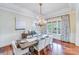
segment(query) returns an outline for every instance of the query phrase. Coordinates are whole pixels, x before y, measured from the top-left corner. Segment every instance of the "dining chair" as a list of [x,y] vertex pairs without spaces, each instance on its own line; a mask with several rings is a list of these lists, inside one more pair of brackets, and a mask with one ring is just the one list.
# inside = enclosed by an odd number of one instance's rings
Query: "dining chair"
[[17,48],[16,41],[12,41],[12,42],[13,54],[15,55],[19,55],[28,54],[29,52],[29,48],[26,48],[22,50],[21,48]]
[[34,47],[38,52],[39,56],[40,55],[40,51],[49,45],[50,45],[52,49],[52,43],[53,43],[52,39],[53,37],[51,35],[47,37],[42,39],[40,38],[39,37],[37,46],[34,46]]
[[34,48],[38,51],[38,55],[40,55],[40,51],[44,49],[48,44],[49,46],[49,40],[46,38],[39,38],[39,40],[37,46],[34,46]]

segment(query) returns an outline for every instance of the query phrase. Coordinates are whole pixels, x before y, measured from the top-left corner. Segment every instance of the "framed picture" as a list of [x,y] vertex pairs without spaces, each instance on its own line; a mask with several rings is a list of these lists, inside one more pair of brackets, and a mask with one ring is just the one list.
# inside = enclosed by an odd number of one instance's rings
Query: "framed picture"
[[26,26],[26,24],[24,20],[19,18],[15,18],[15,29],[18,30],[25,30]]

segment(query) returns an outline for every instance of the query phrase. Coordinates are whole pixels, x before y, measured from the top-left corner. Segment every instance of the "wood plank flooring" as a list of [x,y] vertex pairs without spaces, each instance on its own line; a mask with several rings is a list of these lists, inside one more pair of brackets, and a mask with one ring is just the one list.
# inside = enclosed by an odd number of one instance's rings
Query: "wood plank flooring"
[[[53,39],[53,43],[55,43],[57,46],[60,46],[57,48],[58,49],[57,51],[61,51],[63,53],[63,55],[79,55],[79,47],[78,46],[75,46],[75,44],[72,43],[66,42],[60,40]],[[53,46],[53,49],[54,49],[54,46]],[[54,44],[53,45],[54,45]]]

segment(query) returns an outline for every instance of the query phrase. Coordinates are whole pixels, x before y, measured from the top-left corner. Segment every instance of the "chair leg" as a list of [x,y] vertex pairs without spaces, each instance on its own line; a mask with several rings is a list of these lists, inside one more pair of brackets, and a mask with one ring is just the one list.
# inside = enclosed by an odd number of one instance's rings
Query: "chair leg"
[[13,54],[14,55],[15,55],[14,51]]

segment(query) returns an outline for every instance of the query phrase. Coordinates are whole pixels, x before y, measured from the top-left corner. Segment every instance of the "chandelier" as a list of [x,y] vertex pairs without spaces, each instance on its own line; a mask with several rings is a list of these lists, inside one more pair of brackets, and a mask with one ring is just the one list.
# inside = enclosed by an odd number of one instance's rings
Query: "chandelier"
[[38,26],[42,26],[46,25],[46,22],[43,16],[42,15],[42,3],[39,3],[40,9],[40,16],[37,24]]

